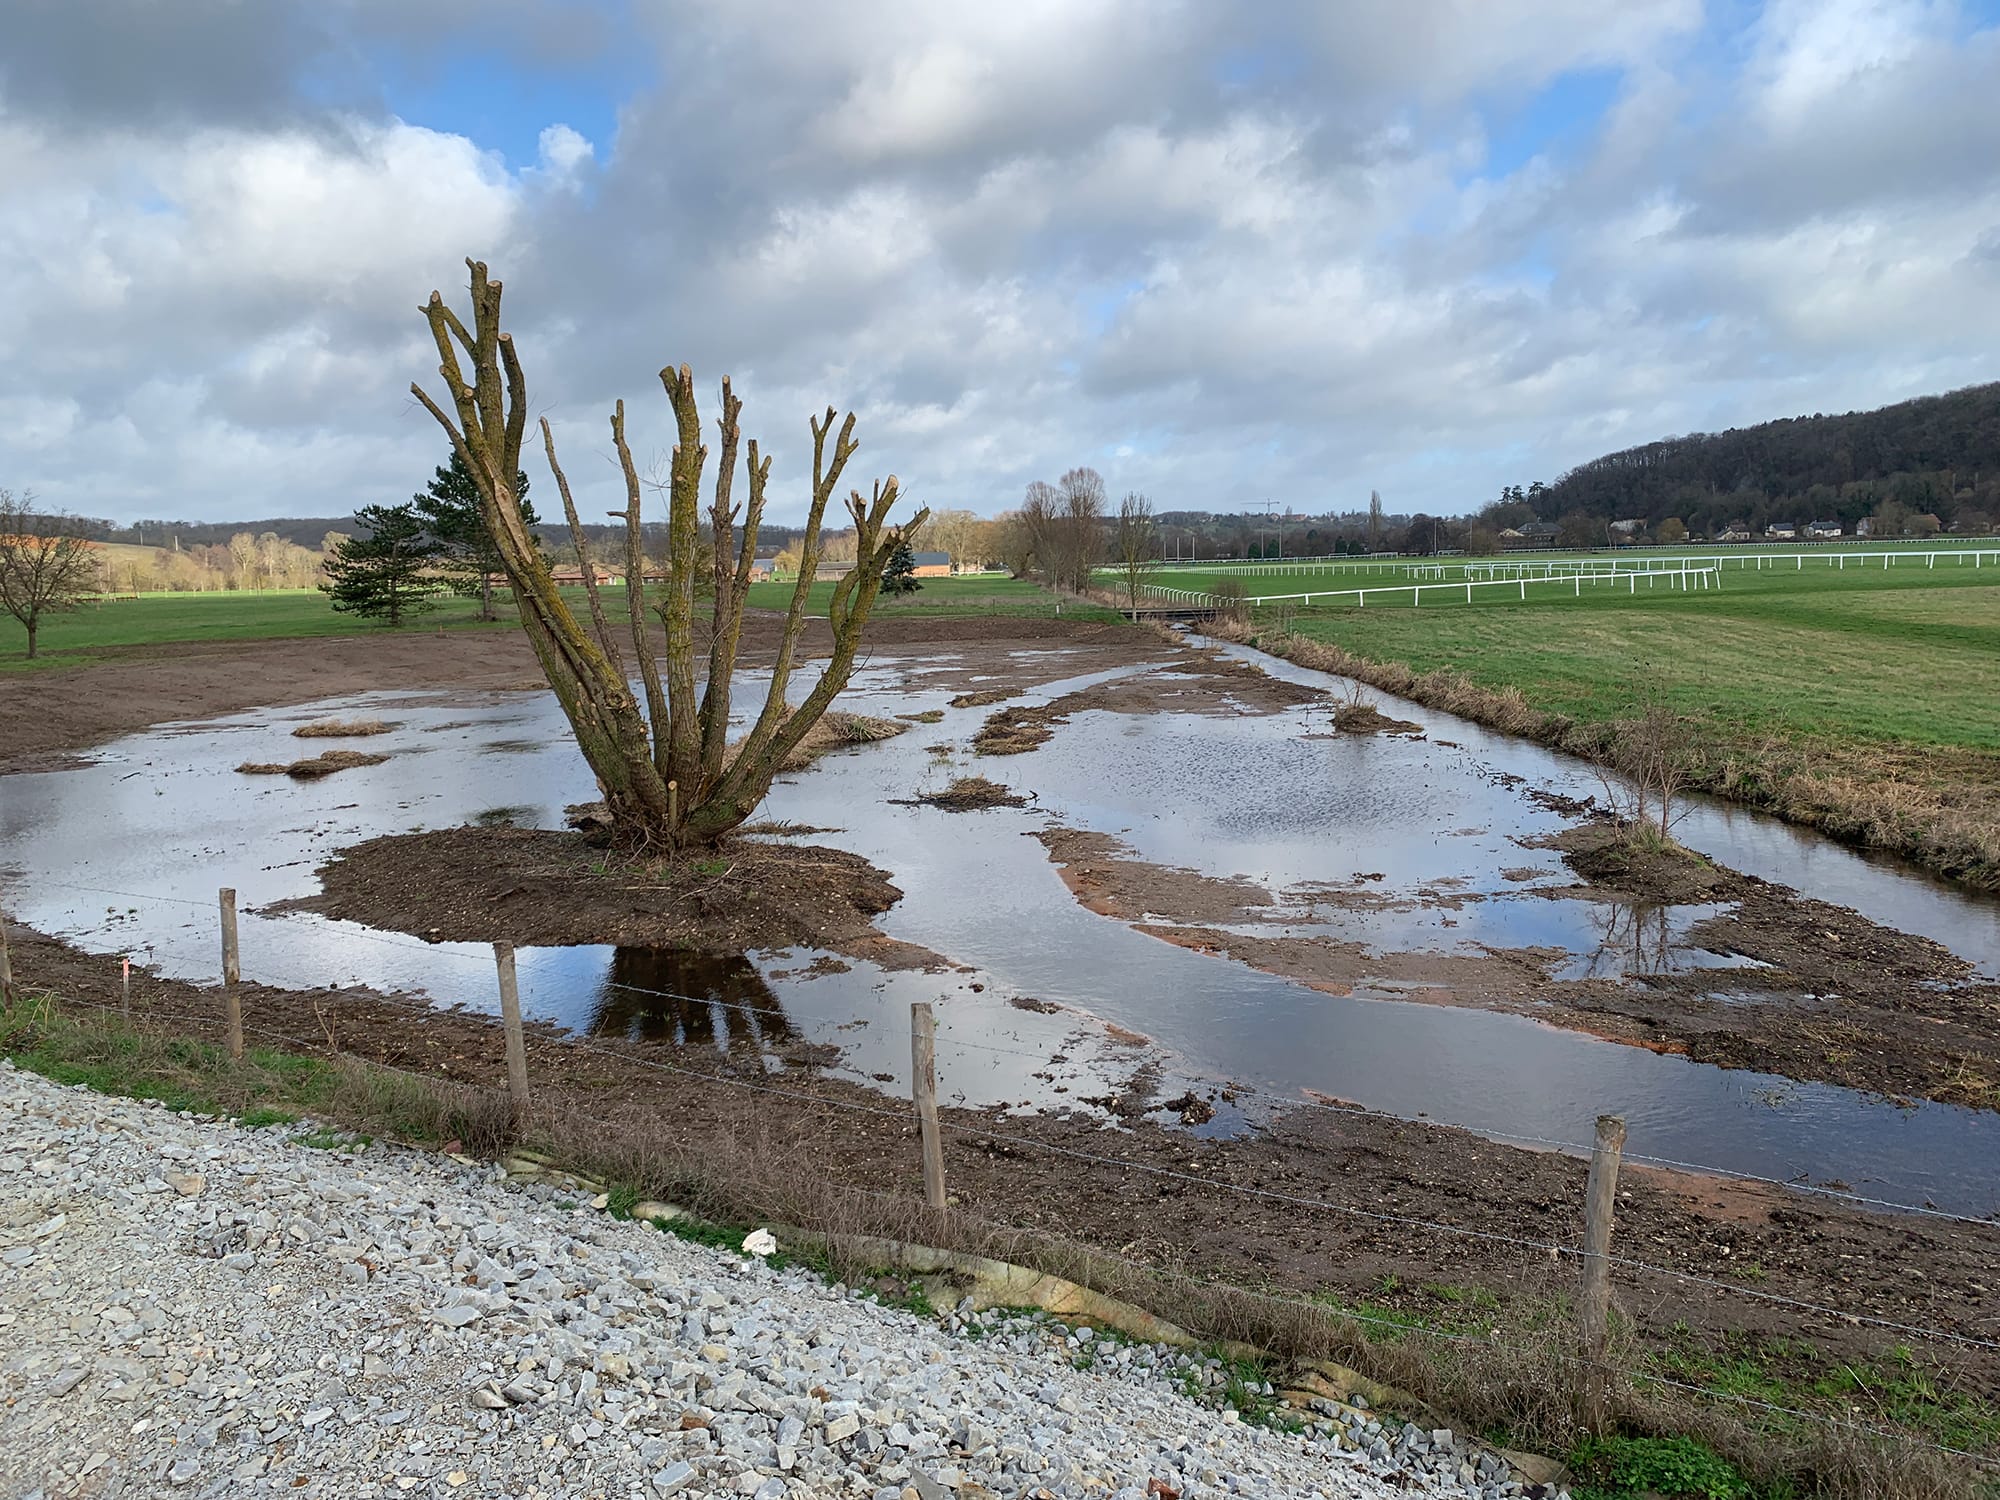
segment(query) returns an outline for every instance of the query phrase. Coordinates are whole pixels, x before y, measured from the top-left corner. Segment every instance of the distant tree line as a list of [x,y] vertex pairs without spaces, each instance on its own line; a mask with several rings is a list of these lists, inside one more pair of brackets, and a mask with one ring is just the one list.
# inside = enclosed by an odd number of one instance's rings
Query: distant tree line
[[1862,412],[1787,418],[1721,433],[1670,437],[1592,459],[1550,482],[1508,486],[1478,517],[1493,530],[1538,521],[1561,526],[1567,545],[1605,545],[1607,522],[1634,521],[1655,541],[1714,536],[1739,529],[1760,535],[1771,525],[1835,521],[1851,536],[1865,520],[1870,535],[1987,534],[2000,518],[2000,382]]

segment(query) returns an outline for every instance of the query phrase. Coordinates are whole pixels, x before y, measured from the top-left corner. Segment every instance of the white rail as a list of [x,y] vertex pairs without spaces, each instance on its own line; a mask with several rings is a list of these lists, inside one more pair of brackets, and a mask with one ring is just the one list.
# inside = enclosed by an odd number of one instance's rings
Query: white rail
[[[1408,576],[1437,576],[1465,569],[1508,568],[1592,570],[1677,569],[1681,566],[1734,566],[1745,571],[1787,567],[1802,571],[1807,562],[1823,562],[1839,571],[1850,560],[1863,567],[1872,562],[1886,568],[1907,564],[1935,568],[1941,558],[1947,563],[2000,566],[2000,545],[1931,545],[1907,542],[1868,551],[1849,543],[1831,542],[1806,550],[1772,551],[1764,544],[1752,544],[1754,550],[1670,554],[1638,547],[1621,554],[1578,552],[1566,557],[1513,560],[1504,555],[1452,563],[1419,562],[1393,556],[1373,558],[1331,555],[1273,560],[1220,559],[1162,559],[1151,565],[1166,571],[1184,570],[1262,576],[1305,576],[1324,573],[1363,573],[1396,572]],[[1097,573],[1120,574],[1119,567],[1099,567]]]
[[1627,583],[1631,595],[1643,579],[1651,590],[1664,580],[1669,590],[1691,591],[1721,588],[1720,572],[1709,561],[1700,565],[1675,568],[1608,570],[1591,573],[1573,572],[1481,580],[1414,582],[1403,584],[1321,590],[1277,595],[1248,595],[1236,600],[1208,592],[1145,584],[1146,591],[1171,603],[1218,609],[1242,605],[1261,605],[1280,602],[1335,603],[1352,597],[1357,607],[1365,607],[1368,595],[1409,595],[1411,607],[1420,607],[1423,593],[1445,591],[1454,596],[1463,591],[1464,602],[1471,603],[1475,590],[1514,587],[1525,601],[1529,584],[1572,583],[1574,595],[1580,597],[1583,585]]

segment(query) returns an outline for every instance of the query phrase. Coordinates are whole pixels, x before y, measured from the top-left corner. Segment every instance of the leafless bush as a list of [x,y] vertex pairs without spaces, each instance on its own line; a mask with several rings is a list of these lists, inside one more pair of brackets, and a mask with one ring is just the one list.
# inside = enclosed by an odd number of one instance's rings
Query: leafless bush
[[1597,768],[1609,802],[1622,821],[1667,840],[1673,826],[1687,811],[1682,799],[1689,786],[1694,734],[1689,721],[1649,696],[1637,717],[1616,722],[1611,729],[1607,757]]
[[1206,591],[1210,598],[1216,619],[1240,626],[1247,626],[1250,618],[1249,592],[1241,579],[1217,578]]

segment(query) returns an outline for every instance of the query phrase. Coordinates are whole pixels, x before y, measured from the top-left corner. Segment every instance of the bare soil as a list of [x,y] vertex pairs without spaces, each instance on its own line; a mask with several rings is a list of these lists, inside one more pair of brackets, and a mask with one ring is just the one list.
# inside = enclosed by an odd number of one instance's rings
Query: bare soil
[[376,838],[352,847],[318,869],[322,891],[273,910],[304,910],[435,941],[509,941],[522,945],[606,944],[732,954],[806,946],[868,959],[889,968],[923,968],[945,962],[928,950],[888,938],[872,922],[903,894],[883,872],[857,855],[829,848],[732,839],[717,849],[667,858],[634,857],[595,846],[581,833],[501,827],[465,827]]
[[[1123,1100],[1124,1128],[1109,1132],[1089,1118],[944,1109],[948,1180],[954,1202],[997,1222],[1057,1232],[1126,1257],[1271,1290],[1432,1314],[1462,1309],[1465,1288],[1490,1290],[1502,1321],[1514,1299],[1545,1298],[1563,1276],[1545,1250],[1431,1228],[1455,1224],[1527,1241],[1574,1245],[1580,1239],[1585,1162],[1491,1143],[1463,1131],[1334,1108],[1300,1108],[1253,1137],[1208,1141],[1140,1117],[1162,1100]],[[1618,1241],[1633,1260],[1721,1281],[1715,1288],[1617,1266],[1616,1301],[1650,1346],[1716,1345],[1745,1337],[1803,1338],[1844,1358],[1887,1352],[1901,1336],[1849,1320],[1866,1315],[1987,1339],[2000,1316],[2000,1228],[1863,1210],[1778,1189],[1629,1166],[1620,1179]],[[563,1094],[584,1111],[629,1107],[668,1140],[725,1157],[750,1145],[829,1181],[918,1198],[922,1175],[912,1127],[875,1093],[819,1072],[825,1052],[792,1036],[752,1053],[630,1039],[623,1028],[582,1045],[550,1030],[531,1031],[528,1062],[537,1090]],[[488,1018],[350,990],[291,991],[247,984],[241,992],[253,1043],[287,1035],[296,1049],[347,1053],[444,1078],[493,1086],[505,1079],[502,1033]],[[20,982],[77,1000],[116,1005],[118,963],[16,928],[15,967]],[[221,1036],[220,992],[134,971],[134,1009],[186,1031]],[[1978,1399],[2000,1399],[2000,1355],[1920,1341],[1918,1364]],[[1834,1317],[1731,1293],[1732,1288],[1830,1306]],[[1186,1117],[1227,1094],[1213,1090],[1169,1102]],[[779,1084],[791,1096],[781,1105],[742,1084]],[[1053,1171],[1041,1147],[1077,1152]]]

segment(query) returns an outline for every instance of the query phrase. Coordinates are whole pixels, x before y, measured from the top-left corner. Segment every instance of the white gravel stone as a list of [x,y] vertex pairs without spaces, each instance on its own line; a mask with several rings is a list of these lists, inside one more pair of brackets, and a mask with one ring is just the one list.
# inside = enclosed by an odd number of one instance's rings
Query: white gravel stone
[[553,1188],[510,1185],[490,1168],[378,1145],[332,1152],[301,1146],[283,1129],[252,1130],[56,1085],[0,1065],[0,1443],[0,1495],[194,1496],[468,1494],[554,1500],[683,1494],[900,1500],[1142,1497],[1166,1487],[1188,1500],[1385,1500],[1417,1494],[1497,1498],[1530,1494],[1450,1435],[1348,1416],[1312,1434],[1286,1434],[1217,1410],[1226,1373],[1200,1359],[1035,1319],[954,1311],[945,1324],[879,1306],[858,1292],[566,1204]]

